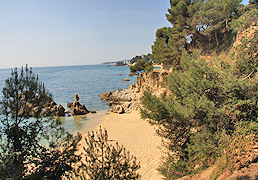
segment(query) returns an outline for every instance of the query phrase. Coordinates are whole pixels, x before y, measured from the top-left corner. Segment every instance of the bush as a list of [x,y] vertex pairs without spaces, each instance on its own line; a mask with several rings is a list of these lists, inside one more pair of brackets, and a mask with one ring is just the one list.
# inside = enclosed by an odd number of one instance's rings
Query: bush
[[148,73],[148,72],[152,71],[154,67],[153,66],[151,62],[144,62],[144,60],[139,60],[134,66],[130,66],[130,70],[131,74],[129,75],[133,75],[136,74],[140,72],[143,72],[144,71]]
[[[171,73],[167,81],[172,94],[168,96],[155,97],[146,91],[141,99],[144,109],[140,110],[143,118],[148,118],[150,123],[158,125],[157,133],[164,138],[164,146],[168,148],[170,154],[161,166],[160,171],[167,179],[171,178],[171,174],[167,172],[175,172],[189,174],[194,173],[200,169],[208,167],[215,163],[217,158],[223,157],[222,149],[226,148],[234,149],[227,144],[224,148],[221,147],[224,141],[221,134],[225,134],[232,141],[236,144],[239,122],[244,121],[246,125],[250,125],[258,120],[257,112],[258,108],[257,80],[251,76],[248,78],[239,79],[239,76],[235,74],[237,66],[232,65],[221,59],[215,56],[208,60],[202,58],[198,52],[194,52],[191,56],[183,52],[179,68]],[[251,135],[251,131],[247,131],[245,135]],[[243,142],[249,142],[244,137]],[[228,155],[235,153],[230,151]]]
[[[136,172],[140,167],[139,163],[137,162],[136,157],[132,156],[123,146],[118,145],[118,143],[113,144],[112,141],[105,140],[105,135],[107,131],[103,131],[101,127],[96,133],[96,135],[93,139],[89,133],[85,138],[86,145],[87,146],[83,148],[84,150],[85,159],[83,160],[83,164],[79,170],[79,177],[83,179],[124,179],[139,179],[140,175]],[[74,173],[69,176],[74,179],[76,176]]]
[[[44,84],[38,81],[38,78],[27,65],[25,68],[21,68],[20,74],[16,68],[13,70],[10,78],[6,79],[6,83],[3,89],[3,95],[0,106],[1,107],[0,148],[0,172],[1,178],[10,179],[61,179],[61,176],[67,171],[75,170],[74,169],[73,165],[80,160],[80,156],[73,153],[77,150],[77,145],[81,138],[80,134],[75,137],[65,131],[60,125],[60,121],[52,118],[53,117],[46,118],[41,114],[42,108],[51,98],[51,94],[45,89]],[[30,118],[31,113],[33,113],[34,117]]]

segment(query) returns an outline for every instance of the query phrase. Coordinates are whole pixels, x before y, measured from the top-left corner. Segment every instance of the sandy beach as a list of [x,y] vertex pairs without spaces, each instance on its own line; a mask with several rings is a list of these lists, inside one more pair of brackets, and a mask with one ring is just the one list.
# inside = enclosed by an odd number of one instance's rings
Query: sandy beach
[[109,140],[113,140],[118,141],[119,145],[123,144],[128,151],[133,155],[137,157],[137,159],[140,163],[141,167],[138,172],[140,173],[142,180],[159,180],[163,178],[156,169],[158,168],[162,153],[160,148],[161,144],[161,138],[156,135],[155,132],[154,126],[150,126],[148,122],[141,119],[140,117],[140,113],[136,111],[129,114],[122,114],[108,113],[101,117],[101,121],[96,130],[98,130],[100,125],[102,128],[106,128],[108,132]]

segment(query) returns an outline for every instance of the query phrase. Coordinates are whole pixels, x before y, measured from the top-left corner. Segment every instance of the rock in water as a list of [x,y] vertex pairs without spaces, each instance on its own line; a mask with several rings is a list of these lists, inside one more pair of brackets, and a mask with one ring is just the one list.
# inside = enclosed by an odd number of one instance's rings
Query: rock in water
[[99,96],[101,97],[101,100],[106,100],[104,101],[109,100],[110,100],[110,96],[112,95],[112,92],[108,91],[110,92],[100,94]]
[[73,103],[68,103],[67,106],[69,108],[71,108],[73,105]]
[[77,93],[75,93],[74,102],[78,102],[79,101],[79,97]]
[[65,116],[65,109],[60,103],[57,107],[56,116]]
[[79,101],[79,97],[78,94],[75,94],[74,101],[73,103],[68,103],[67,106],[68,107],[72,109],[72,115],[84,115],[88,113],[89,113],[89,112],[86,107],[85,105],[81,105]]

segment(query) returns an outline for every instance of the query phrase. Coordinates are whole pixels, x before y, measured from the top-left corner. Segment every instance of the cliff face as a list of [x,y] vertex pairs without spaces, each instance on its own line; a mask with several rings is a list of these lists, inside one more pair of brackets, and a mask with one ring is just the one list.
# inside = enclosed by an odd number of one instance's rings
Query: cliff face
[[136,87],[138,92],[138,96],[141,97],[143,94],[145,90],[149,89],[151,93],[157,96],[159,96],[163,94],[169,94],[169,90],[168,90],[166,82],[164,81],[166,77],[169,73],[168,71],[161,69],[157,69],[152,72],[148,73],[149,74],[143,73],[139,74],[137,78]]
[[152,72],[148,73],[140,73],[137,78],[136,84],[131,84],[128,89],[121,90],[117,89],[113,92],[109,92],[101,94],[100,96],[102,100],[109,100],[109,104],[111,108],[111,112],[122,114],[123,113],[129,113],[133,111],[134,110],[138,110],[141,106],[140,99],[142,96],[145,90],[149,89],[151,93],[157,96],[159,96],[162,94],[168,95],[169,91],[165,82],[164,79],[169,73],[168,71],[161,69],[157,69]]

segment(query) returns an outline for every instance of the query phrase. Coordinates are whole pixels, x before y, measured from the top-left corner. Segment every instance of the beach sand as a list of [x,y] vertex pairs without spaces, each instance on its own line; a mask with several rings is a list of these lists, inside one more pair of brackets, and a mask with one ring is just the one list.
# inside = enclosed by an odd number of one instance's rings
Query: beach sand
[[123,144],[127,151],[130,151],[130,154],[136,156],[138,161],[140,161],[141,168],[138,171],[141,176],[141,180],[159,180],[163,178],[156,169],[158,168],[162,154],[162,150],[160,149],[161,145],[161,138],[155,134],[155,127],[150,125],[147,121],[142,120],[140,117],[140,113],[136,111],[129,114],[122,114],[108,113],[101,117],[101,122],[96,128],[98,131],[100,126],[108,131],[108,139],[116,141],[121,145]]

